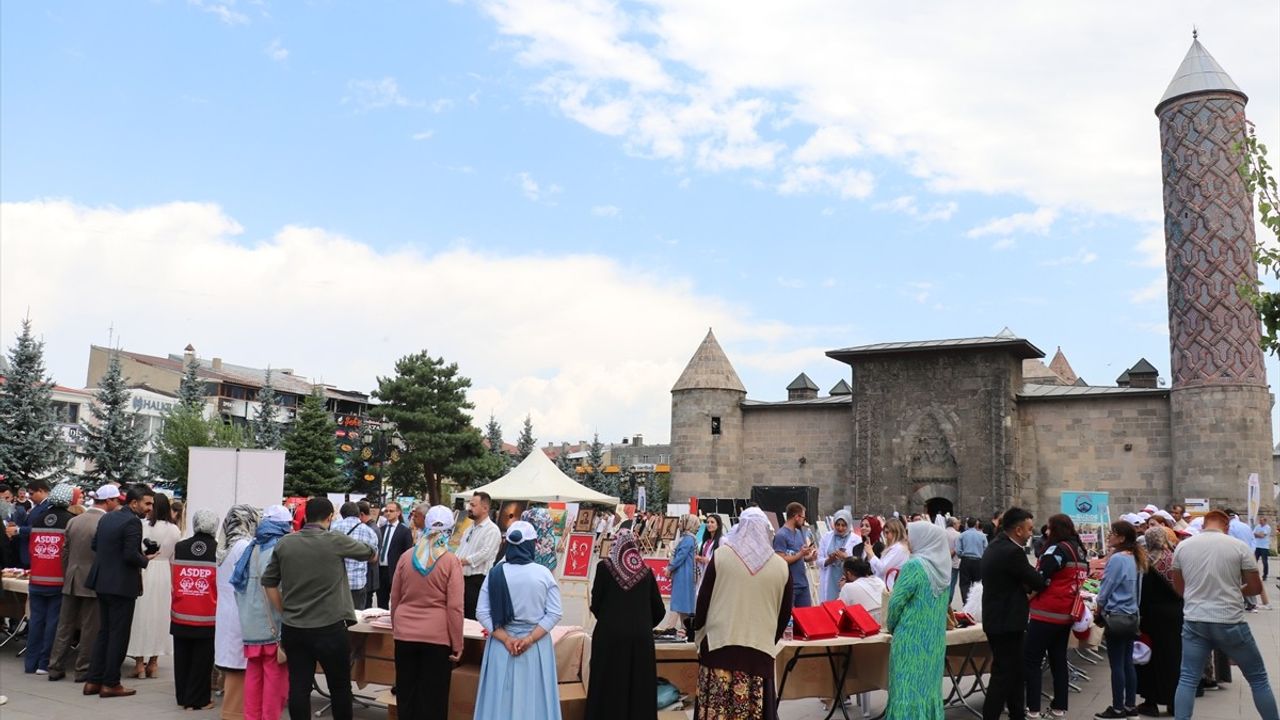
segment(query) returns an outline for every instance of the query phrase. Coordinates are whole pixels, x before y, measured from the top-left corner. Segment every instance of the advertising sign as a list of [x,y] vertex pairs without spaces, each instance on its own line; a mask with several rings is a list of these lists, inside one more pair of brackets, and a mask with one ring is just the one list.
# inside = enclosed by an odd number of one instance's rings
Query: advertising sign
[[1256,524],[1258,514],[1260,507],[1261,496],[1260,477],[1258,473],[1249,474],[1247,492],[1247,503],[1248,523],[1252,526]]
[[1109,515],[1108,510],[1109,492],[1062,492],[1061,497],[1061,512],[1070,516],[1076,525],[1087,524],[1103,524]]

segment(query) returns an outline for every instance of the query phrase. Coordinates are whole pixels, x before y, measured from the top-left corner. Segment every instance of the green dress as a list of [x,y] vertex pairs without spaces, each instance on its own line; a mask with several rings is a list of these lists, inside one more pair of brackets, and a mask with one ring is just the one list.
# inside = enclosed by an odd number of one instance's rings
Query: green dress
[[946,612],[950,598],[945,589],[935,597],[921,560],[913,559],[904,564],[890,594],[886,631],[892,634],[889,668],[889,698],[885,720],[942,720],[944,716],[941,688],[943,675],[946,643]]

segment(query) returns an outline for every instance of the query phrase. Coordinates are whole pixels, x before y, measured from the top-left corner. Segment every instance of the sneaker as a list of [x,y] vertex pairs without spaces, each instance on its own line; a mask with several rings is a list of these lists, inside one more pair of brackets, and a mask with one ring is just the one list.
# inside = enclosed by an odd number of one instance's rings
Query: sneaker
[[49,673],[47,669],[37,669],[35,672],[36,675],[41,676],[48,675]]
[[1032,710],[1028,708],[1025,711],[1025,718],[1030,719],[1043,718],[1044,716],[1042,712],[1038,710]]
[[1127,717],[1138,717],[1139,713],[1136,707],[1126,707],[1124,711]]
[[1128,717],[1126,713],[1123,709],[1118,709],[1113,707],[1109,707],[1101,712],[1095,714],[1093,718],[1100,720],[1122,719]]
[[1161,717],[1162,715],[1158,706],[1155,703],[1145,702],[1137,706],[1137,711],[1140,716],[1151,717]]
[[1047,711],[1048,714],[1042,717],[1055,718],[1066,718],[1067,714],[1065,710],[1051,709]]

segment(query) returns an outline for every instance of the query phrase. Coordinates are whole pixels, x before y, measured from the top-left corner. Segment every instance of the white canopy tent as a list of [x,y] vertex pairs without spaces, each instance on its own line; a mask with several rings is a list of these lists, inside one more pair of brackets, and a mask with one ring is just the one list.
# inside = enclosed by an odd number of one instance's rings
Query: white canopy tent
[[535,502],[572,502],[617,505],[620,499],[603,494],[578,483],[568,477],[539,449],[535,449],[523,461],[504,476],[488,484],[453,494],[454,499],[469,498],[474,492],[483,491],[498,500],[525,500]]

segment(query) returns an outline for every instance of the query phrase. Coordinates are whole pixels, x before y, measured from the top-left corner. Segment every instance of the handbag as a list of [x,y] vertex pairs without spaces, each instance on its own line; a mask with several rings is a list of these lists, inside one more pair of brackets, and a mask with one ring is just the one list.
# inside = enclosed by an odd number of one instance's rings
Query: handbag
[[[1140,633],[1140,613],[1116,613],[1102,612],[1102,617],[1106,633],[1121,639],[1137,638]],[[1136,584],[1135,603],[1140,608],[1142,583],[1142,578],[1138,577]]]
[[[1079,576],[1082,574],[1088,575],[1077,570],[1077,581],[1073,593],[1073,603],[1069,614],[1072,624],[1078,623],[1084,616],[1086,609],[1085,602],[1081,592],[1084,579]],[[1078,564],[1078,557],[1072,544],[1068,542],[1065,546],[1071,551],[1073,564]]]
[[[276,662],[282,666],[287,663],[287,655],[284,649],[273,619],[271,615],[271,606],[270,601],[265,592],[265,586],[264,588],[259,580],[259,585],[264,601],[264,611],[266,615],[267,623],[276,646]],[[258,552],[256,545],[253,549],[254,557],[251,561],[251,565],[256,565],[256,561]]]

